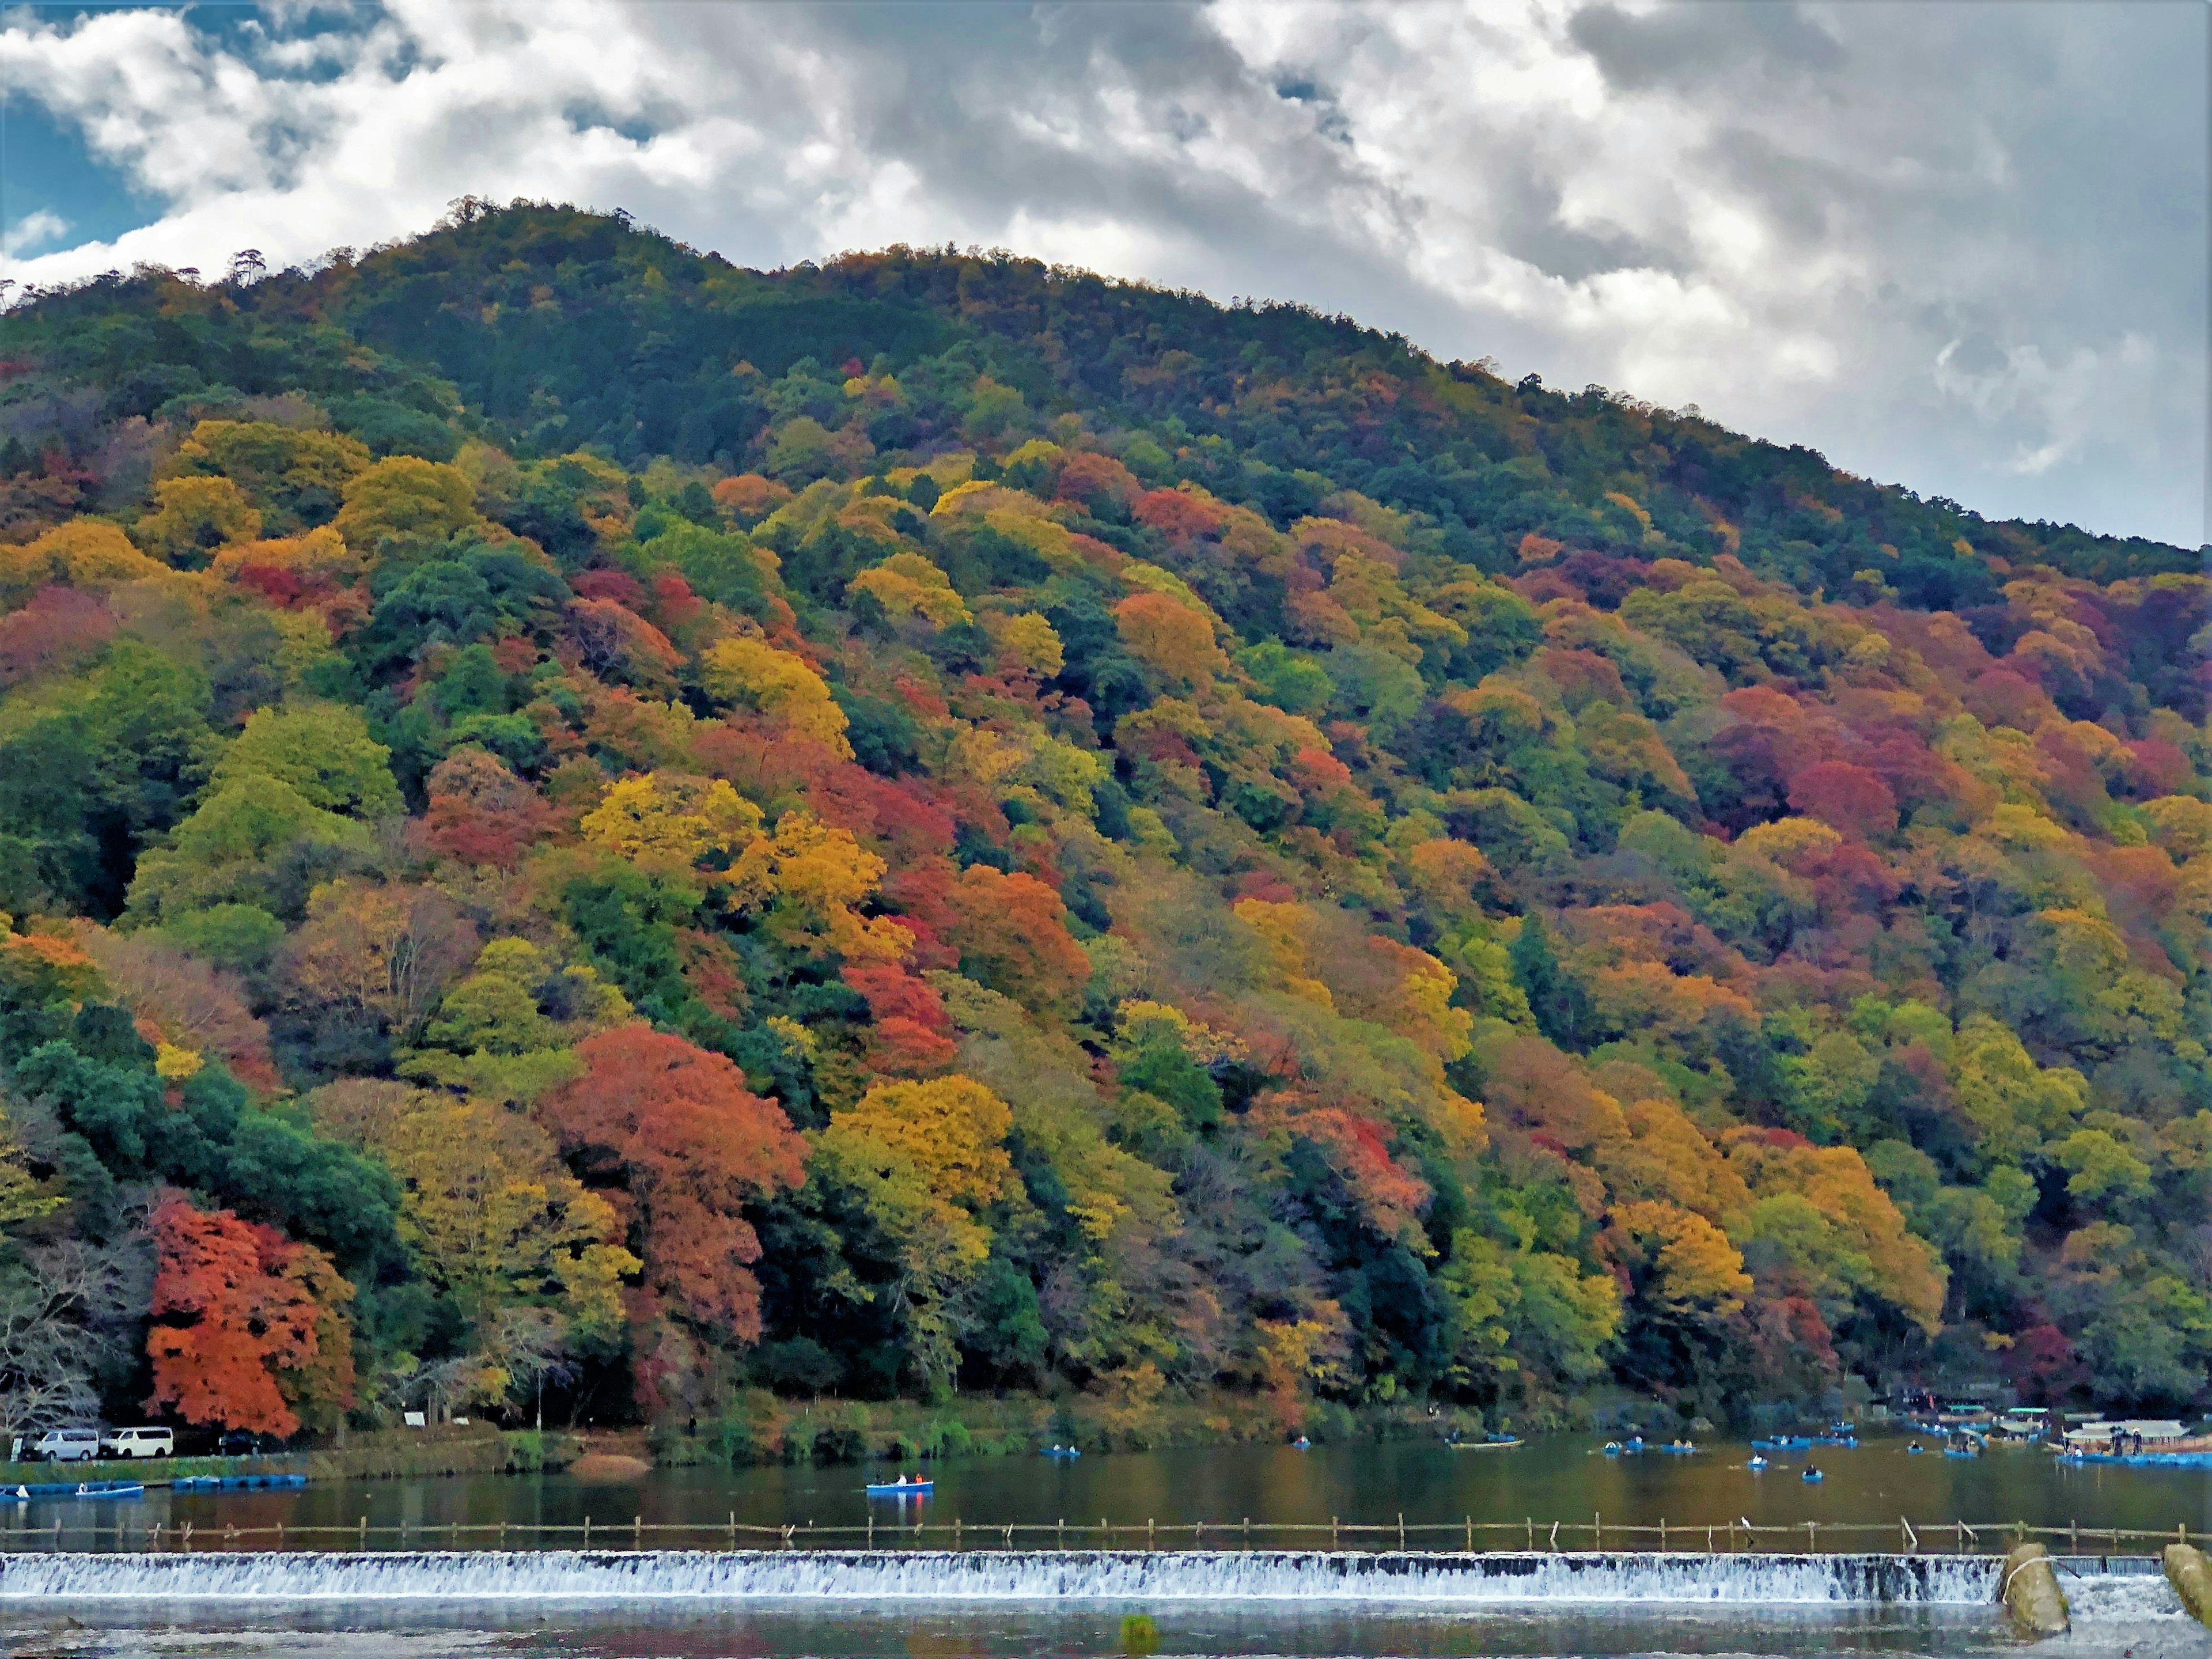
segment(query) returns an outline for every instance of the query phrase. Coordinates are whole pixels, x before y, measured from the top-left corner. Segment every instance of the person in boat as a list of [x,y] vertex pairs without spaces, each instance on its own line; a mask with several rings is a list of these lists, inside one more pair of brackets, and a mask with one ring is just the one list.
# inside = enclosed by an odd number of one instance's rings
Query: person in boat
[[1808,1481],[1819,1481],[1825,1479],[1823,1473],[1817,1466],[1808,1465],[1804,1471],[1802,1478]]

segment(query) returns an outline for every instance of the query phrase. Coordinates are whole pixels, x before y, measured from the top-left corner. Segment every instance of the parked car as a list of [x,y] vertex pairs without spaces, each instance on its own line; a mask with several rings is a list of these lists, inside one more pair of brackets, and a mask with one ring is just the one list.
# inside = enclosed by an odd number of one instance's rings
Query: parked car
[[58,1462],[92,1462],[99,1455],[101,1437],[96,1428],[66,1428],[46,1431],[33,1443],[28,1454],[31,1460]]
[[118,1428],[103,1437],[100,1443],[102,1451],[108,1455],[119,1458],[152,1458],[174,1455],[174,1432],[169,1428],[149,1426]]

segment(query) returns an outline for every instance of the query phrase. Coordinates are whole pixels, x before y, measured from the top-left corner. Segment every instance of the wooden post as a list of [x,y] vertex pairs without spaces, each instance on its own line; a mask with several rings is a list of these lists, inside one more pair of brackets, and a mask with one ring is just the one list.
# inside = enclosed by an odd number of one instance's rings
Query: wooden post
[[1148,1551],[1154,1547],[1154,1519],[1148,1516],[1146,1523],[1147,1546]]
[[1601,1512],[1594,1511],[1594,1551],[1602,1552]]
[[1471,1514],[1465,1516],[1466,1527],[1466,1550],[1470,1554],[1474,1553],[1474,1547],[1472,1534],[1472,1522]]
[[963,1522],[960,1517],[957,1516],[954,1524],[955,1534],[955,1552],[958,1553],[962,1550]]
[[2069,1520],[2069,1553],[2079,1555],[2078,1520]]
[[[736,1546],[737,1537],[734,1511],[730,1511],[728,1517],[728,1529],[729,1548],[733,1552]],[[872,1526],[871,1519],[870,1534],[871,1544],[872,1536]]]
[[182,1548],[185,1553],[190,1553],[192,1530],[192,1524],[189,1520],[184,1523],[182,1536]]
[[869,1549],[873,1550],[873,1514],[871,1510],[867,1516],[867,1546]]
[[[1243,1518],[1243,1547],[1249,1552],[1250,1546],[1250,1522],[1249,1515]],[[1401,1516],[1401,1538],[1402,1536],[1402,1515]]]
[[1524,1517],[1527,1529],[1527,1547],[1529,1553],[1534,1553],[1533,1516]]
[[1668,1548],[1667,1535],[1667,1523],[1663,1516],[1659,1522],[1660,1541],[1660,1547],[1662,1553]]
[[1403,1553],[1406,1548],[1406,1529],[1403,1511],[1399,1511],[1398,1516],[1398,1540],[1400,1552]]
[[583,1547],[586,1550],[590,1548],[591,1518],[587,1511],[583,1521]]
[[1333,1552],[1340,1547],[1340,1518],[1333,1514],[1331,1521],[1331,1546]]
[[1056,1548],[1065,1550],[1065,1518],[1061,1517],[1057,1520],[1057,1532]]
[[633,1550],[641,1547],[641,1515],[634,1515],[633,1540]]
[[357,1549],[365,1553],[366,1546],[366,1531],[368,1522],[368,1516],[364,1512],[360,1518],[357,1528]]
[[1809,1520],[1807,1523],[1808,1542],[1808,1553],[1817,1553],[1816,1533],[1817,1522]]

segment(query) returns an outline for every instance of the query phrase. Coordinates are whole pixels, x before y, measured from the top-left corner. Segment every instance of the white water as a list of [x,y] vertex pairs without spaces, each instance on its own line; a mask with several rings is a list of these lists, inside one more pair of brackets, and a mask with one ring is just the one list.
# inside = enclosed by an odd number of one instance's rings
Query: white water
[[1178,1553],[466,1552],[404,1553],[0,1554],[0,1600],[297,1601],[1078,1601],[1337,1602],[1480,1607],[1630,1606],[1985,1606],[1993,1601],[1998,1564],[1988,1558],[1860,1556],[1342,1553],[1276,1552]]
[[2070,1616],[2076,1625],[2188,1620],[2188,1615],[2156,1558],[2059,1558],[2053,1559],[2060,1587],[2068,1601]]

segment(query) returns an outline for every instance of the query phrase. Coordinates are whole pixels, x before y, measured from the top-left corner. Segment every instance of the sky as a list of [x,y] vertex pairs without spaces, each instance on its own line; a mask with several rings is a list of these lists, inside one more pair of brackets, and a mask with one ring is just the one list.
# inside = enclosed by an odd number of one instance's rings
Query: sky
[[48,286],[144,261],[217,273],[248,246],[277,267],[420,233],[464,194],[617,208],[696,246],[761,268],[898,243],[994,246],[1217,296],[1298,301],[1404,334],[1424,349],[1574,391],[1594,383],[1824,453],[1838,467],[1983,511],[2202,545],[2208,532],[2208,114],[2212,11],[2200,0],[1644,3],[1644,0],[1037,4],[968,0],[809,4],[587,0],[289,0],[265,5],[13,6],[0,11],[0,278]]

